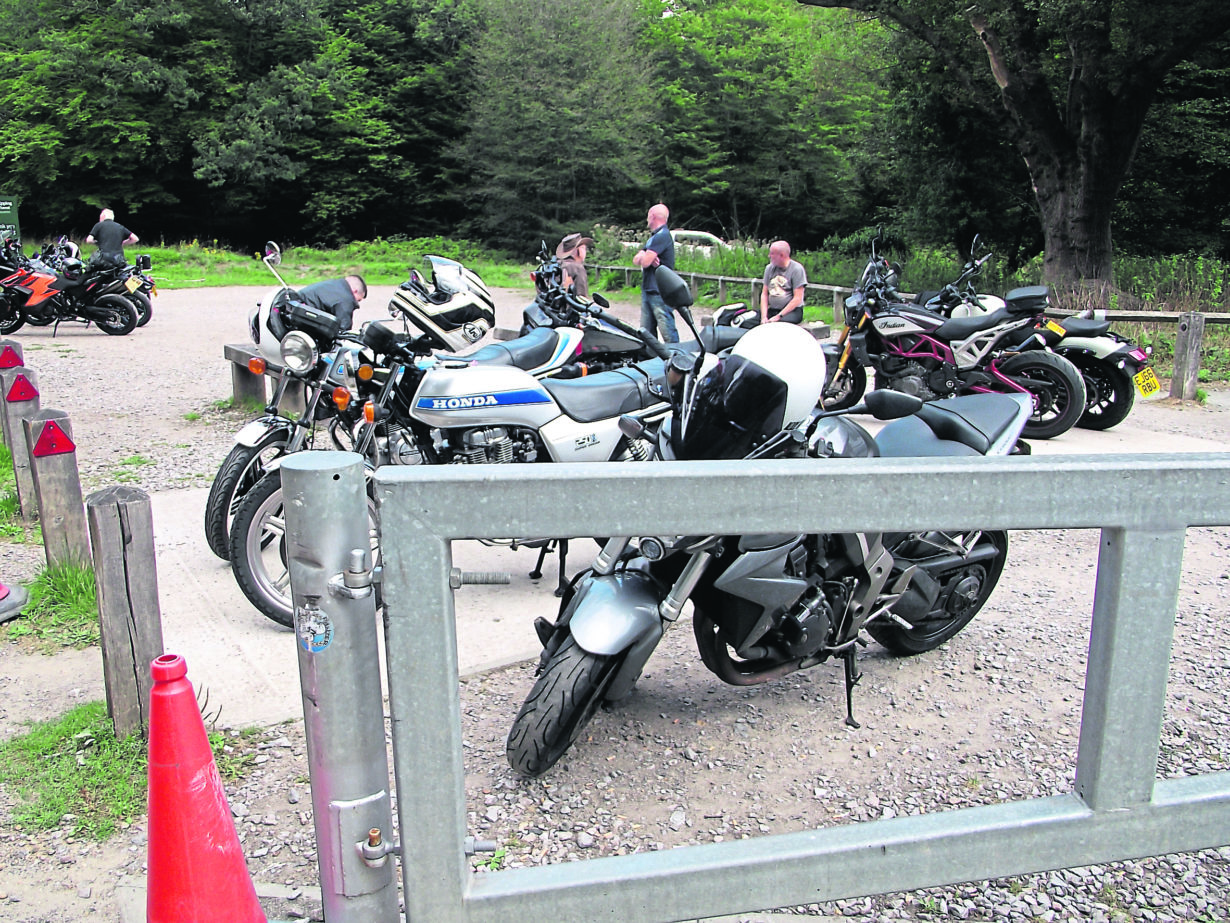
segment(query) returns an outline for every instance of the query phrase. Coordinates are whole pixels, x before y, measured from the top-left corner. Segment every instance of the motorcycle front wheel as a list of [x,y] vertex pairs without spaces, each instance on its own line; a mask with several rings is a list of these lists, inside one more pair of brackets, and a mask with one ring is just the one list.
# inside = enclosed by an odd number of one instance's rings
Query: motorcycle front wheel
[[933,608],[923,617],[910,619],[912,627],[906,627],[892,620],[877,620],[866,624],[866,631],[894,655],[909,656],[932,651],[959,633],[982,609],[1000,579],[1007,558],[1008,536],[1005,531],[988,531],[980,534],[969,554],[975,560],[963,560],[950,549],[963,536],[940,533],[910,534],[889,548],[895,559],[916,564],[941,586]]
[[210,550],[221,559],[229,560],[231,523],[240,503],[249,490],[265,476],[269,463],[285,454],[288,434],[279,430],[255,446],[235,445],[224,460],[215,477],[207,497],[204,520],[205,534]]
[[507,739],[506,753],[509,764],[513,770],[526,776],[538,776],[553,766],[574,742],[597,710],[623,659],[623,655],[596,655],[583,650],[570,634],[561,644],[542,671],[514,720]]
[[[237,509],[232,522],[229,550],[232,571],[241,590],[251,603],[266,617],[283,626],[294,628],[294,615],[291,593],[283,496],[279,469],[267,474],[249,490]],[[378,564],[378,552],[375,536],[375,509],[373,501],[368,497],[369,533],[372,538],[373,560]]]
[[1085,410],[1076,425],[1081,428],[1102,431],[1112,428],[1127,418],[1133,406],[1135,398],[1135,388],[1130,376],[1126,372],[1097,359],[1085,358],[1071,360],[1076,364],[1084,379],[1087,391]]
[[1045,439],[1053,438],[1070,430],[1085,411],[1086,403],[1086,387],[1079,370],[1068,360],[1058,355],[1040,350],[1032,350],[1009,358],[998,366],[1001,373],[1025,387],[1031,394],[1034,404],[1034,413],[1024,427],[1023,434],[1026,438]]
[[113,294],[100,296],[95,303],[95,308],[101,312],[90,317],[104,333],[113,336],[128,335],[137,326],[138,315],[133,303],[123,296]]
[[863,366],[852,361],[825,383],[821,409],[828,411],[843,410],[853,406],[861,400],[867,388],[867,372]]
[[17,331],[25,324],[27,319],[24,312],[20,307],[5,303],[0,311],[0,336],[7,336]]

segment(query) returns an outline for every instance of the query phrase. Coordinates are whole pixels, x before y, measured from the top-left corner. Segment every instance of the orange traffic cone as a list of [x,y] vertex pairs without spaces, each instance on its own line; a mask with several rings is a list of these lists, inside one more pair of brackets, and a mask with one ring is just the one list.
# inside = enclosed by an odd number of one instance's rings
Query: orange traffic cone
[[149,801],[147,923],[265,923],[266,917],[259,905],[208,740],[183,656],[163,654],[151,663],[152,680],[149,729],[148,797]]

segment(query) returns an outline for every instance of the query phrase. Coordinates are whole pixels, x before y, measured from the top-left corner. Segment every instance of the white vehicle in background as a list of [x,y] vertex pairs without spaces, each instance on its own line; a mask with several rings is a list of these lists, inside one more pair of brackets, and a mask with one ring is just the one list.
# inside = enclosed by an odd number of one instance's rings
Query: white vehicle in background
[[[685,229],[671,231],[677,249],[685,249],[701,253],[708,257],[719,251],[732,249],[731,245],[715,235],[704,231]],[[640,249],[644,241],[623,241],[622,246],[626,249]]]

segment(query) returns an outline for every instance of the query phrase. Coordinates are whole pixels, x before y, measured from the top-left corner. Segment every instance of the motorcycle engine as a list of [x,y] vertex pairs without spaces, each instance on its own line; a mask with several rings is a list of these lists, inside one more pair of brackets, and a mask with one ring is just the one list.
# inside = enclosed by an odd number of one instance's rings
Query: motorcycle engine
[[472,464],[503,464],[518,461],[536,461],[537,454],[531,439],[517,437],[516,431],[510,431],[504,427],[487,427],[467,430],[462,435],[458,458],[461,463]]
[[936,369],[929,369],[919,362],[910,361],[895,369],[888,377],[887,386],[891,389],[915,396],[924,401],[929,401],[941,397],[949,397],[956,393],[958,381],[950,365],[944,364]]
[[399,465],[417,465],[423,463],[422,455],[410,431],[401,425],[394,424],[389,427],[388,435],[382,446],[382,453],[384,457],[385,463]]

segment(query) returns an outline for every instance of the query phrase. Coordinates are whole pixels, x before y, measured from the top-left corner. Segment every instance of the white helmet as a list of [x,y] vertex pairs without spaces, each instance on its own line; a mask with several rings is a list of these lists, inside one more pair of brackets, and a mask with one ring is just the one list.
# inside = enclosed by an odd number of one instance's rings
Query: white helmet
[[282,361],[280,344],[288,329],[277,311],[271,310],[276,306],[281,307],[291,293],[291,289],[276,287],[265,292],[249,314],[248,325],[249,335],[263,357],[268,361],[280,365]]
[[771,436],[808,418],[821,397],[825,379],[825,360],[822,347],[810,333],[791,323],[769,323],[753,328],[741,337],[728,356],[724,358],[698,382],[679,452],[681,459],[742,458]]

